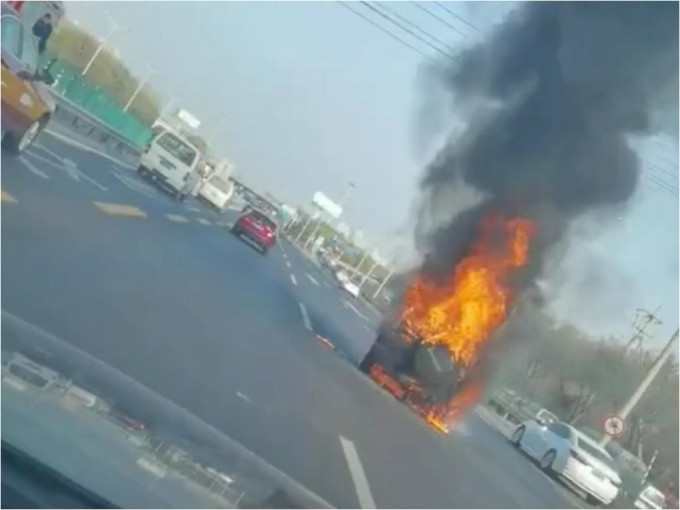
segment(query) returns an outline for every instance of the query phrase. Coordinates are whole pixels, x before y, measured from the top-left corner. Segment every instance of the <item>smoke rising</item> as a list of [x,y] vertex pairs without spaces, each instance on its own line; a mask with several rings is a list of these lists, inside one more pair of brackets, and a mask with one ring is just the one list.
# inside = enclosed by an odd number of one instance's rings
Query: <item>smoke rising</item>
[[[488,39],[465,51],[454,64],[442,67],[440,75],[455,107],[456,115],[465,125],[463,132],[450,139],[427,169],[421,184],[423,198],[415,237],[427,254],[423,269],[434,274],[448,274],[464,254],[480,217],[493,208],[530,218],[538,224],[538,236],[532,250],[529,279],[536,277],[542,269],[542,254],[563,236],[570,219],[586,211],[627,202],[639,182],[639,156],[629,147],[628,137],[663,130],[678,133],[678,4],[674,2],[543,2],[525,4],[513,11]],[[447,199],[461,185],[470,186],[482,196],[477,205],[455,216],[456,204]],[[428,218],[446,215],[450,218],[433,231],[427,228]]]

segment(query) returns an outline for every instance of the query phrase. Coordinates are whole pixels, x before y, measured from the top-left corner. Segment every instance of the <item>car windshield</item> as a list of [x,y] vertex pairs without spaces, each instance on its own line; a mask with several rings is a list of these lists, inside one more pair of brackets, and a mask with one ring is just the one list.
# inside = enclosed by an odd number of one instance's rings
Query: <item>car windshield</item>
[[592,443],[588,440],[579,437],[577,440],[577,446],[591,456],[597,459],[605,464],[610,467],[615,469],[615,465],[612,458],[609,455],[604,449]]
[[[678,353],[680,210],[680,2],[480,1],[171,1],[0,1],[2,61],[0,191],[0,308],[2,476],[2,506],[161,508],[570,508],[597,498],[597,505],[631,507],[644,486],[660,487],[669,507],[677,507],[680,372]],[[579,459],[593,465],[593,478],[612,478],[605,491],[585,495],[590,486],[578,478]]]
[[188,166],[191,166],[196,158],[197,154],[194,149],[178,137],[171,133],[166,132],[159,137],[157,144],[183,163]]

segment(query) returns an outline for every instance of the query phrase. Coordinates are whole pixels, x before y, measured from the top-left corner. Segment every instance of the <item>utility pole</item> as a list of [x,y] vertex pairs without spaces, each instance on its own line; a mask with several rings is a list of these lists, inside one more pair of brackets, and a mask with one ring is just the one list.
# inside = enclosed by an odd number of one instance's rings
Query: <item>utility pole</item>
[[658,306],[654,313],[642,308],[638,308],[636,312],[636,317],[633,326],[634,331],[633,335],[626,344],[623,354],[627,354],[634,344],[640,349],[644,340],[650,338],[650,335],[644,330],[653,325],[657,326],[662,324],[662,322],[656,315],[658,312],[659,308]]
[[[679,331],[676,328],[676,331],[664,347],[647,374],[628,401],[619,412],[618,415],[624,421],[644,394],[658,374],[661,368],[671,353],[671,348],[678,336]],[[599,443],[602,446],[606,445],[612,437],[605,433]]]
[[113,19],[108,11],[105,12],[111,24],[111,28],[107,35],[101,40],[98,46],[83,70],[82,69],[81,76],[84,76],[88,71],[104,47],[113,36],[117,32],[122,32],[128,30],[124,28],[122,30]]
[[138,84],[136,88],[123,109],[124,112],[127,112],[129,108],[132,104],[134,100],[140,92],[152,74],[156,72],[153,68],[147,68],[147,71],[142,80]]
[[298,242],[300,239],[302,235],[306,230],[312,221],[313,219],[313,214],[312,216],[310,213],[309,218],[306,223],[300,231],[295,239],[295,242]]

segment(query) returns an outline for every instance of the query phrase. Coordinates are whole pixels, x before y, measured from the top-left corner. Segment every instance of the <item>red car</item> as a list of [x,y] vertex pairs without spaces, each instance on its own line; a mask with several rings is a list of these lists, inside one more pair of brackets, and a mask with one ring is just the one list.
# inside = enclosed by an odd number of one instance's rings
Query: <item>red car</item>
[[277,235],[277,224],[263,212],[256,210],[251,210],[240,216],[232,228],[232,233],[260,250],[264,255],[275,244]]

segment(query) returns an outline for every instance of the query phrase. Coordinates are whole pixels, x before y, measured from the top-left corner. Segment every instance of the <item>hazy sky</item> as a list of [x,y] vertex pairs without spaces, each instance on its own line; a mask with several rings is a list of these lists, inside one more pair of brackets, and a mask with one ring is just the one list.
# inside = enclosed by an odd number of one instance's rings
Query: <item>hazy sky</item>
[[[317,189],[338,200],[351,180],[357,187],[345,205],[346,219],[353,227],[362,229],[379,247],[396,249],[389,240],[398,232],[401,239],[410,237],[409,218],[421,169],[426,163],[433,133],[418,133],[418,113],[426,88],[422,79],[426,58],[405,47],[335,2],[316,3],[68,2],[67,15],[99,36],[107,34],[110,24],[105,11],[129,31],[117,35],[110,41],[133,71],[141,76],[147,64],[159,72],[151,81],[163,100],[191,111],[202,121],[201,132],[207,136],[223,114],[226,118],[214,141],[218,151],[234,160],[240,178],[295,205],[307,204]],[[576,241],[553,279],[551,295],[555,312],[596,334],[628,334],[636,307],[660,308],[665,323],[659,332],[662,338],[673,332],[678,322],[678,192],[668,191],[651,182],[658,177],[678,188],[678,141],[661,137],[645,143],[646,170],[640,186],[629,207],[606,225],[595,226],[588,217],[574,227]],[[446,24],[409,3],[391,3],[386,6],[456,49],[472,42],[500,20],[512,3],[450,3],[446,6],[479,29],[475,31],[435,4],[427,4]],[[399,35],[432,59],[438,53],[402,31]],[[384,26],[384,20],[360,4],[351,6]]]

